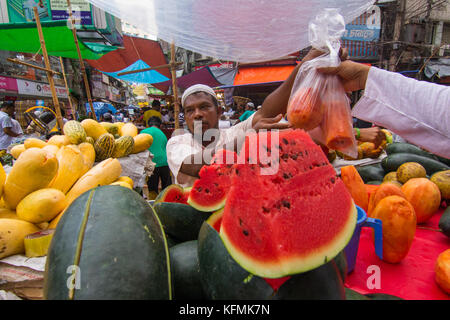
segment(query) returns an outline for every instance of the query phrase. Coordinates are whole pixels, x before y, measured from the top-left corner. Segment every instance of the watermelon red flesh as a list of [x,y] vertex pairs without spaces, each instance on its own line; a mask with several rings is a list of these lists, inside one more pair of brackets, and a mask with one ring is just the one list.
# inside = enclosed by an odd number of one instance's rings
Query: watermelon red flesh
[[231,185],[231,176],[233,169],[234,163],[236,163],[237,155],[233,151],[221,150],[213,157],[211,165],[202,167],[199,173],[200,178],[195,181],[188,198],[188,203],[193,207],[200,211],[210,212],[218,210],[224,207],[227,195]]
[[[240,153],[248,164],[237,164],[223,215],[220,235],[231,256],[245,269],[253,274],[267,278],[278,278],[311,270],[333,259],[345,246],[352,236],[356,222],[356,209],[350,195],[323,152],[303,130],[289,130],[274,136],[270,133],[260,134],[247,137],[245,151]],[[267,153],[257,154],[258,163],[249,165],[250,147],[256,143],[267,149],[272,135],[277,143],[271,143]],[[263,174],[263,170],[270,169],[270,160],[273,168],[279,169],[272,175]]]
[[182,187],[178,185],[174,184],[169,186],[162,191],[161,190],[161,195],[157,197],[157,202],[165,202],[178,203],[187,204],[187,200],[185,196],[185,194]]

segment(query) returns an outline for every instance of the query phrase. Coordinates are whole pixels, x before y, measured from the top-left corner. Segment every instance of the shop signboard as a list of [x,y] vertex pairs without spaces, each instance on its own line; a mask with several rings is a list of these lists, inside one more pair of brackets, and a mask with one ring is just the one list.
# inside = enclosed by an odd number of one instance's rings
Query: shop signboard
[[5,77],[0,76],[0,92],[9,92],[16,93],[18,92],[18,88],[17,79],[13,78]]
[[[49,84],[30,81],[19,79],[17,79],[18,94],[23,95],[42,97],[52,97],[52,93],[51,88]],[[63,87],[55,86],[56,93],[59,98],[67,98],[67,90]]]

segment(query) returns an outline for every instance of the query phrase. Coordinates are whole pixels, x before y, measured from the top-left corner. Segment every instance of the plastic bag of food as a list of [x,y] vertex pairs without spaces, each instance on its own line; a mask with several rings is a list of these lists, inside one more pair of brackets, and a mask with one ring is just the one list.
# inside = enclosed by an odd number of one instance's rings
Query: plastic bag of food
[[324,55],[303,63],[295,79],[287,109],[287,118],[293,127],[303,129],[307,131],[313,131],[313,138],[330,149],[339,151],[354,158],[357,154],[357,144],[353,133],[352,122],[349,100],[343,87],[338,77],[333,75],[325,75],[318,72],[316,68],[331,67],[337,67],[340,63],[339,53],[340,49],[340,39],[345,31],[345,21],[336,9],[327,9],[309,23],[309,38],[311,46],[325,53]]

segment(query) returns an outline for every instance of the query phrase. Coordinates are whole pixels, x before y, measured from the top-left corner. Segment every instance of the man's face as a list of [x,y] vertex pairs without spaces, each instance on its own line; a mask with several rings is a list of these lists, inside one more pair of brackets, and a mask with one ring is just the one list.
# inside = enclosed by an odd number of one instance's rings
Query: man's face
[[15,106],[9,106],[4,109],[5,113],[6,113],[11,117],[13,117],[15,113]]
[[218,128],[218,123],[221,113],[218,107],[214,104],[213,99],[210,95],[202,92],[194,94],[187,97],[185,101],[185,105],[183,107],[185,116],[185,120],[189,130],[192,133],[194,133],[194,123],[197,121],[201,122],[202,133],[204,133],[209,129]]

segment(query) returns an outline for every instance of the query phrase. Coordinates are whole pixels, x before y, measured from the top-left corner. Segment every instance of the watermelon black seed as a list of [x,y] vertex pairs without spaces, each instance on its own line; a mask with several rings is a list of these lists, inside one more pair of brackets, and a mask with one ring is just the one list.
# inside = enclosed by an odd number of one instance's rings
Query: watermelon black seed
[[286,200],[282,200],[282,205],[287,208],[290,209],[290,202]]
[[263,212],[266,213],[270,213],[270,209],[265,207],[262,207]]
[[282,142],[287,145],[289,144],[289,141],[285,138],[284,139],[283,137]]
[[243,221],[240,217],[239,219],[239,225],[242,226],[243,222]]
[[298,155],[297,154],[293,154],[292,156],[291,154],[291,157],[293,160],[297,160],[298,159]]
[[249,232],[248,231],[244,229],[243,232],[244,235],[247,236],[249,235]]
[[283,178],[287,180],[288,179],[290,179],[290,176],[286,173],[284,173],[283,176]]
[[330,180],[332,181],[330,182],[334,184],[335,182],[335,178],[331,178]]
[[209,189],[205,189],[205,193],[209,193]]
[[201,192],[202,190],[201,186],[200,188],[199,186],[197,189],[198,192]]
[[284,154],[281,156],[282,160],[287,161],[289,159],[289,155],[288,154]]

